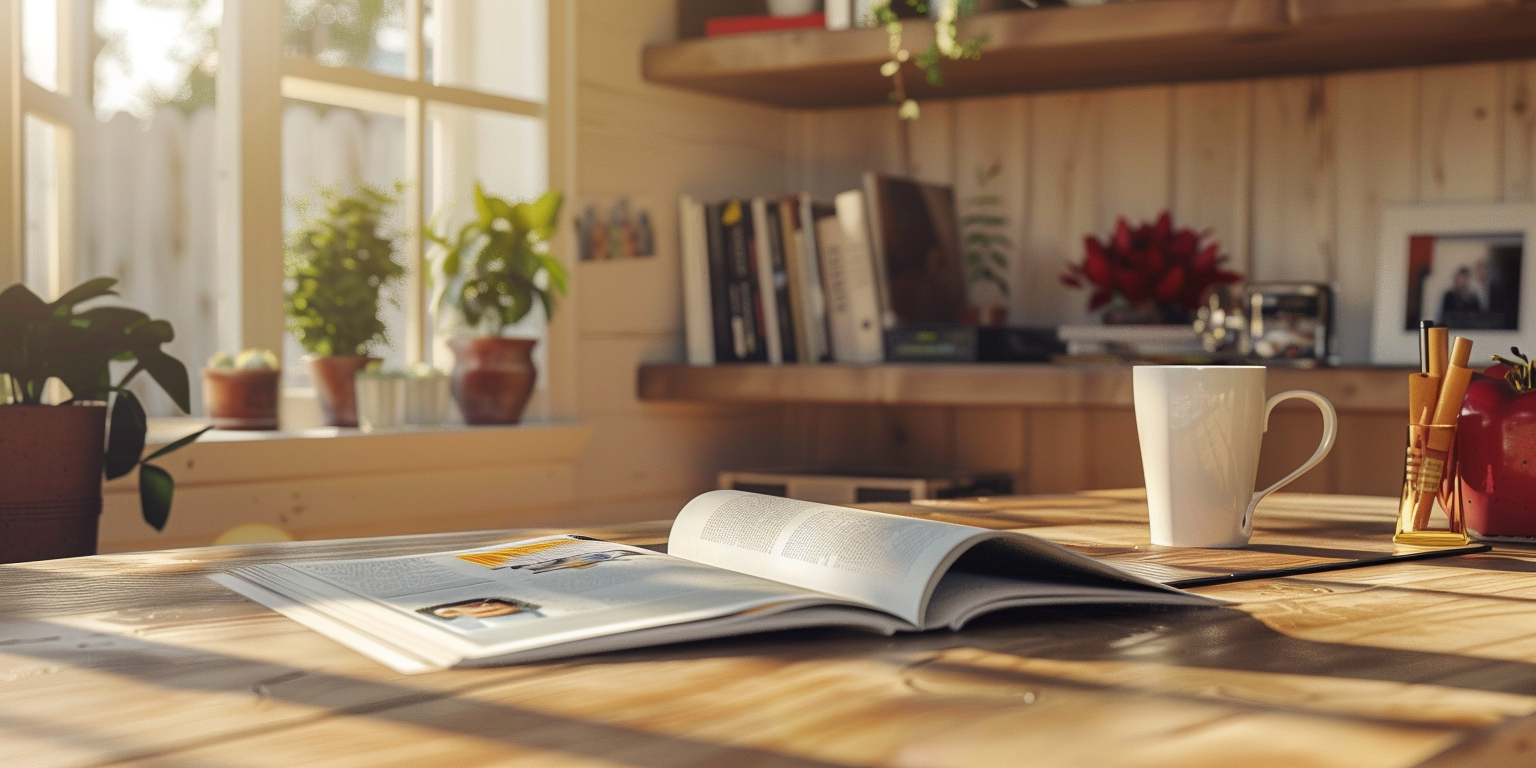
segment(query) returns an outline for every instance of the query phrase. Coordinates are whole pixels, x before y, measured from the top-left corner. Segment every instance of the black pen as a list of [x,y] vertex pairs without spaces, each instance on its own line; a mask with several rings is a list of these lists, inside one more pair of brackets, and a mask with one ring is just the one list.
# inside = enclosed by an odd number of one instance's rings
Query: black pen
[[1421,371],[1419,372],[1426,374],[1433,373],[1430,369],[1429,332],[1430,328],[1435,327],[1435,323],[1431,320],[1421,320],[1419,332],[1419,344]]

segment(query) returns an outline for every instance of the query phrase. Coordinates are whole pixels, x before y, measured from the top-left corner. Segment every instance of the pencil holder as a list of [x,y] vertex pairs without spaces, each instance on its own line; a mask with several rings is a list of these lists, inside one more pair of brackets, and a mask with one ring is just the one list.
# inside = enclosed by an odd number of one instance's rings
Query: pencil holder
[[1409,427],[1404,482],[1394,538],[1395,543],[1422,546],[1460,546],[1470,542],[1465,530],[1464,503],[1456,470],[1457,456],[1454,425],[1415,425]]

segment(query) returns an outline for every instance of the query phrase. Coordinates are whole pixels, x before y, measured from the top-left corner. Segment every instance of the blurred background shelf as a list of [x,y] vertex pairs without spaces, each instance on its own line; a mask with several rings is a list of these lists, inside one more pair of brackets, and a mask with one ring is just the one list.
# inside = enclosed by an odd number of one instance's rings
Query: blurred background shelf
[[[944,88],[931,88],[914,68],[905,80],[914,98],[945,98],[1146,83],[1225,79],[1501,59],[1536,54],[1536,4],[1511,0],[1148,0],[1084,8],[1057,8],[979,14],[962,21],[959,39],[986,39],[979,61],[946,62]],[[805,30],[707,38],[646,47],[642,74],[651,82],[783,107],[811,108],[887,103],[891,83],[877,71],[888,55],[885,30],[872,28],[841,31]],[[932,42],[932,26],[911,19],[905,26],[905,47],[916,52]]]
[[[1132,406],[1132,372],[1130,366],[1029,364],[890,364],[867,366],[830,364],[808,365],[729,365],[698,367],[676,364],[642,364],[637,381],[640,400],[658,402],[771,403],[1035,407]],[[1407,399],[1406,368],[1347,367],[1309,370],[1270,368],[1268,385],[1271,393],[1291,389],[1309,389],[1327,396],[1340,411],[1366,413],[1401,412]]]

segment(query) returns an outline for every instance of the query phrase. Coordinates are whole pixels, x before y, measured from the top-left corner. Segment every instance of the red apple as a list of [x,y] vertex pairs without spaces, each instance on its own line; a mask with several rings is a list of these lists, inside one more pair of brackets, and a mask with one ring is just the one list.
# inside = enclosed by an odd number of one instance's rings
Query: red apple
[[1457,423],[1458,473],[1465,504],[1466,524],[1470,531],[1485,536],[1536,537],[1536,392],[1519,393],[1503,377],[1508,367],[1496,365],[1472,377]]

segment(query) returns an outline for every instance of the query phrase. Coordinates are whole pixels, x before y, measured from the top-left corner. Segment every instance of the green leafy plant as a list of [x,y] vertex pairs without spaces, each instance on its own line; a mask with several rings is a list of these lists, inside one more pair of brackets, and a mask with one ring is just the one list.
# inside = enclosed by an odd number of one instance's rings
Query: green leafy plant
[[[938,17],[934,20],[935,40],[915,55],[903,46],[903,23],[893,4],[897,0],[877,0],[870,9],[872,22],[885,29],[888,35],[888,48],[891,58],[880,66],[881,75],[892,79],[893,90],[888,97],[898,105],[898,116],[903,120],[912,121],[920,118],[920,106],[907,95],[902,65],[909,61],[923,71],[928,85],[941,88],[944,84],[942,64],[944,60],[979,59],[981,48],[987,41],[984,37],[962,42],[958,40],[956,23],[959,17],[975,13],[978,0],[950,0],[942,5]],[[929,12],[930,0],[901,0],[917,13],[925,15]]]
[[[86,281],[49,304],[20,283],[0,292],[0,386],[6,404],[43,405],[48,380],[57,379],[68,389],[70,397],[63,404],[110,401],[103,473],[109,479],[121,477],[138,467],[141,510],[145,522],[160,531],[168,521],[175,479],[161,467],[149,463],[196,440],[207,428],[172,443],[143,458],[147,429],[146,411],[127,385],[144,372],[185,412],[190,410],[190,391],[186,366],[160,348],[175,338],[171,323],[122,306],[99,306],[77,311],[76,305],[115,294],[116,279],[104,277]],[[115,385],[110,380],[111,361],[133,361],[133,365]]]
[[433,293],[432,306],[440,316],[451,307],[457,311],[465,322],[472,327],[488,326],[499,336],[506,327],[523,319],[538,301],[548,318],[552,317],[555,295],[568,293],[568,276],[557,258],[549,252],[548,244],[557,231],[562,195],[550,190],[532,202],[513,202],[485,193],[480,183],[475,185],[474,196],[476,217],[453,234],[438,231],[444,213],[439,212],[424,234],[435,247],[431,256]]
[[994,162],[989,166],[976,168],[974,172],[979,193],[966,199],[970,212],[963,216],[960,222],[964,232],[964,253],[969,279],[973,282],[989,282],[995,285],[1005,297],[1009,294],[1009,285],[1003,271],[1007,269],[1007,250],[1013,247],[1011,239],[1005,234],[1008,219],[1000,210],[1003,206],[1002,198],[987,188],[1001,174],[1001,162]]
[[[307,351],[318,356],[367,355],[375,344],[388,343],[387,329],[380,315],[380,299],[406,272],[394,259],[395,237],[383,227],[399,198],[366,184],[358,184],[353,194],[344,194],[339,188],[322,186],[317,190],[323,206],[317,215],[310,212],[311,201],[301,201],[299,208],[304,224],[287,239],[284,263],[287,294],[285,306],[289,330]],[[396,194],[404,187],[396,183]]]

